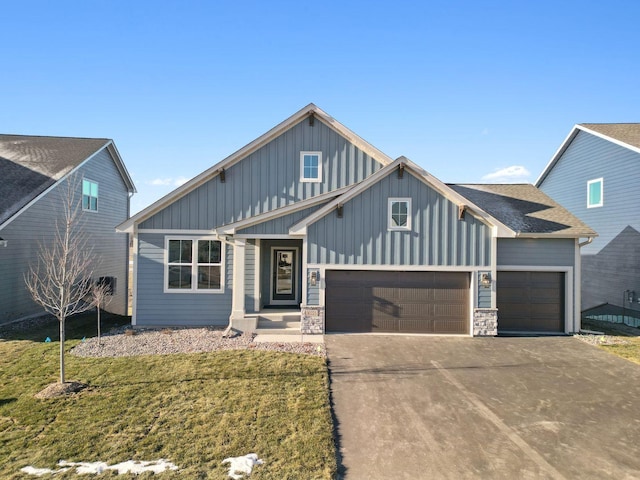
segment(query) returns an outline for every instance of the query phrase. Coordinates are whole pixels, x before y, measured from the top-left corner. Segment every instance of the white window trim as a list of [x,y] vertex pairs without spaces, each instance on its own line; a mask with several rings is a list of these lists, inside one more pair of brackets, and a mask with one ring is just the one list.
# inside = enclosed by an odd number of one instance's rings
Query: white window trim
[[[82,177],[81,192],[81,200],[82,210],[85,212],[90,212],[95,213],[99,212],[100,205],[99,196],[100,198],[100,193],[99,182],[90,179],[86,177]],[[84,208],[84,204],[83,200],[84,194],[84,181],[90,182],[96,185],[98,189],[98,195],[96,198],[97,204],[96,202],[97,208],[93,210],[89,208]]]
[[[411,231],[412,225],[412,207],[411,198],[397,197],[389,197],[388,200],[388,217],[387,222],[389,231]],[[392,220],[392,205],[396,202],[407,202],[407,226],[397,226],[393,225]]]
[[[604,198],[604,186],[603,177],[587,181],[587,208],[594,208],[603,206]],[[600,202],[595,204],[590,204],[590,189],[591,185],[596,183],[600,183]]]
[[[164,265],[163,288],[164,293],[177,294],[220,294],[225,292],[225,266],[226,248],[225,243],[214,236],[195,236],[173,235],[171,236],[165,236],[164,253]],[[197,240],[210,240],[219,241],[221,245],[221,257],[220,268],[221,274],[220,285],[220,289],[197,289],[197,281],[192,281],[192,285],[190,289],[168,289],[168,280],[169,264],[168,260],[169,252],[169,240],[192,240],[192,279],[197,278]]]
[[[322,152],[318,151],[301,151],[300,154],[300,181],[307,183],[318,183],[322,182]],[[318,178],[304,178],[304,155],[318,155]]]

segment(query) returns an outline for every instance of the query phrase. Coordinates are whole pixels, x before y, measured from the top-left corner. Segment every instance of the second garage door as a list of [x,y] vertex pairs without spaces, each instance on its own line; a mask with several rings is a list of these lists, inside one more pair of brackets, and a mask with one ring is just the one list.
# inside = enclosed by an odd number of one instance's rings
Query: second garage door
[[400,272],[378,271],[326,271],[325,278],[326,332],[387,332],[410,333],[453,333],[466,334],[469,330],[469,274],[461,272]]
[[497,289],[498,325],[499,332],[564,332],[565,307],[564,298],[564,272],[539,272],[501,271],[498,274]]

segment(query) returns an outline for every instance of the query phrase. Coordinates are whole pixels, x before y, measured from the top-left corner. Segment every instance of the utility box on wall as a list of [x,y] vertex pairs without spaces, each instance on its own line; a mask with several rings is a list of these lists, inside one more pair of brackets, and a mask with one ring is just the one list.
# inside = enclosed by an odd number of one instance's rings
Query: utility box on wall
[[106,294],[112,296],[116,294],[116,285],[117,281],[116,277],[108,276],[103,277],[99,277],[96,283],[98,287],[99,286],[106,286]]

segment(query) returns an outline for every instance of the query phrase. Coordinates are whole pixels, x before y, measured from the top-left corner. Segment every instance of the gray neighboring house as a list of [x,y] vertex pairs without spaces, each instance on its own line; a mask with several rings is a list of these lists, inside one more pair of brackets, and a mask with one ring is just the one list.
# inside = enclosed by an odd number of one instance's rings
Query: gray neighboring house
[[279,321],[297,319],[301,333],[348,332],[377,332],[494,335],[499,331],[573,332],[580,329],[579,300],[579,241],[596,233],[532,185],[446,185],[403,156],[393,160],[311,103],[271,130],[118,226],[133,236],[134,273],[133,326],[215,325],[253,331]]
[[600,124],[576,124],[535,183],[537,187],[553,198],[585,222],[596,229],[599,235],[592,243],[582,248],[582,309],[586,310],[606,304],[640,311],[640,217],[636,208],[640,206],[640,172],[640,123]]
[[135,188],[113,141],[108,139],[54,137],[17,135],[0,135],[0,237],[4,246],[0,246],[0,270],[2,278],[0,285],[0,324],[42,314],[42,308],[33,302],[25,287],[24,276],[32,262],[36,261],[39,245],[53,242],[57,219],[62,217],[61,199],[71,179],[76,183],[75,199],[82,204],[81,225],[89,235],[89,242],[97,259],[102,260],[93,267],[95,277],[115,277],[115,295],[106,310],[126,316],[128,307],[128,262],[129,242],[127,236],[115,232],[115,226],[129,217],[130,196],[135,192]]

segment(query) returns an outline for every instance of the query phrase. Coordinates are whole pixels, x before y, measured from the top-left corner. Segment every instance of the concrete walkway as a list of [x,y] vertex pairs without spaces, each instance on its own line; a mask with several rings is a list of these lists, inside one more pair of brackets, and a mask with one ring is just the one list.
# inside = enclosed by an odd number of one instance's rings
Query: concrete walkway
[[346,480],[375,479],[453,479],[476,478],[509,479],[600,479],[604,478],[623,479],[640,478],[640,366],[614,356],[571,337],[513,338],[481,338],[327,335],[325,339],[330,365],[331,390],[341,458],[340,472]]
[[266,343],[270,342],[275,343],[305,343],[324,344],[324,335],[308,335],[300,334],[296,335],[292,334],[259,334],[254,338],[254,342],[259,343]]

